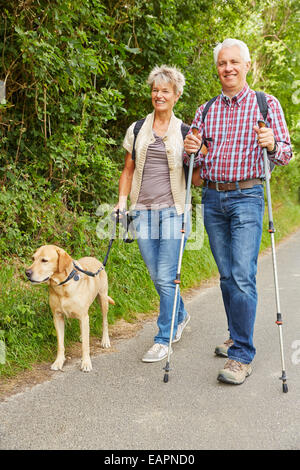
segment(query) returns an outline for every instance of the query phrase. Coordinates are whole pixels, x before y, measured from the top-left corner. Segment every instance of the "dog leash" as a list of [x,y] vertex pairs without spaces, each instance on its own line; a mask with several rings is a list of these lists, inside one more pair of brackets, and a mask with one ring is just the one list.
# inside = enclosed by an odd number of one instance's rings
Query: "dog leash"
[[[134,240],[134,235],[130,226],[131,223],[133,219],[125,210],[121,211],[118,208],[116,211],[111,214],[111,217],[114,222],[114,225],[111,238],[109,244],[108,249],[103,262],[103,266],[105,267],[107,262],[110,250],[112,245],[115,238],[116,231],[116,227],[118,223],[121,223],[125,229],[125,233],[123,239],[124,243],[132,243]],[[132,238],[127,237],[130,231],[132,235]]]
[[114,221],[114,225],[111,238],[109,244],[104,260],[101,267],[95,272],[88,271],[84,270],[77,265],[73,259],[74,268],[66,279],[57,285],[58,286],[63,285],[73,278],[77,282],[80,278],[78,274],[78,271],[83,273],[91,277],[97,276],[101,271],[105,269],[111,247],[115,238],[117,224],[121,222],[126,231],[123,240],[126,243],[130,243],[134,241],[134,237],[129,239],[128,234],[130,230],[130,223],[132,222],[132,218],[129,214],[125,212],[125,210],[121,211],[118,209],[114,214],[113,212],[111,216]]

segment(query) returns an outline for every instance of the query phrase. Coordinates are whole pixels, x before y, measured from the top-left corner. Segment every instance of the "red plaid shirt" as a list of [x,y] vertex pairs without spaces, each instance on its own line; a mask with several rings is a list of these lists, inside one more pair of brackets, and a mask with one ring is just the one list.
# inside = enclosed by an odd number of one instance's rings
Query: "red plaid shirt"
[[[231,100],[222,93],[210,107],[203,124],[202,120],[202,113],[206,103],[200,106],[197,111],[191,127],[197,127],[203,138],[209,138],[213,140],[208,142],[208,152],[206,156],[200,152],[195,158],[193,166],[200,167],[200,175],[202,179],[221,182],[230,182],[264,177],[263,152],[257,141],[257,135],[253,129],[259,120],[263,119],[258,106],[255,92],[247,85]],[[268,114],[266,120],[267,126],[272,128],[277,145],[277,150],[275,155],[268,154],[270,161],[277,165],[286,165],[291,160],[292,154],[290,139],[283,112],[279,102],[276,98],[270,95],[266,95],[268,106]],[[189,165],[189,156],[184,151],[184,162]]]

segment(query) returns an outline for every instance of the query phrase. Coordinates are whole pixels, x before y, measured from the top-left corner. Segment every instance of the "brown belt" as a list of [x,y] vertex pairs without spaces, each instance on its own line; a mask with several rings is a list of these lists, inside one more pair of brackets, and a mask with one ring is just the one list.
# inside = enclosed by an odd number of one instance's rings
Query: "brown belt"
[[203,185],[209,187],[207,188],[215,189],[218,191],[231,191],[239,189],[249,189],[256,185],[261,185],[263,184],[263,180],[258,178],[253,178],[255,179],[243,180],[241,181],[224,183],[208,181],[206,180]]

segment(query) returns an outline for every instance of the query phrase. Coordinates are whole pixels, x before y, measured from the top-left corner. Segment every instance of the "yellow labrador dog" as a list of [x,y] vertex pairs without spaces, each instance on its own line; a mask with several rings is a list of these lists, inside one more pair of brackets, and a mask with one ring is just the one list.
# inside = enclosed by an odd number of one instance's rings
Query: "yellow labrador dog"
[[49,288],[49,302],[53,315],[57,335],[58,347],[57,357],[50,369],[55,370],[61,370],[65,361],[64,346],[64,317],[79,319],[80,323],[82,346],[82,355],[81,370],[88,372],[92,370],[89,343],[89,320],[88,311],[90,306],[97,296],[102,312],[103,322],[102,348],[110,348],[107,319],[108,303],[114,304],[114,302],[108,295],[108,284],[107,275],[102,264],[94,257],[85,257],[75,261],[62,249],[54,245],[43,245],[33,254],[33,264],[26,271],[27,278],[35,284],[48,282]]

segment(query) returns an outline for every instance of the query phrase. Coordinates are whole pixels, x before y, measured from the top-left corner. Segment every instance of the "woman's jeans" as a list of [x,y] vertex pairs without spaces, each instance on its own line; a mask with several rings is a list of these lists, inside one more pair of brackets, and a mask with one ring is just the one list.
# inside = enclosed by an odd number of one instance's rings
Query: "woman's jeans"
[[253,335],[257,303],[256,279],[257,267],[257,261],[262,233],[262,225],[264,209],[264,192],[263,185],[257,185],[250,189],[218,192],[217,190],[203,187],[202,202],[204,206],[204,223],[209,238],[210,246],[220,273],[220,283],[230,336],[235,344],[228,349],[228,358],[247,364],[253,360],[255,353],[255,348],[253,344]]
[[[157,322],[158,328],[158,332],[154,339],[154,342],[168,345],[169,343],[172,316],[175,292],[175,284],[180,246],[182,235],[181,231],[182,227],[183,215],[177,215],[175,207],[171,207],[158,210],[141,210],[133,212],[133,222],[140,251],[160,299],[160,309]],[[174,339],[178,326],[184,319],[187,313],[178,288],[177,305],[174,326],[174,334],[172,339]],[[185,246],[190,230],[190,214],[188,214],[186,231],[185,236]]]

